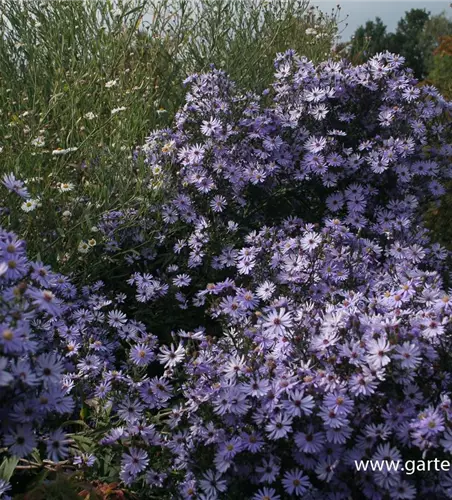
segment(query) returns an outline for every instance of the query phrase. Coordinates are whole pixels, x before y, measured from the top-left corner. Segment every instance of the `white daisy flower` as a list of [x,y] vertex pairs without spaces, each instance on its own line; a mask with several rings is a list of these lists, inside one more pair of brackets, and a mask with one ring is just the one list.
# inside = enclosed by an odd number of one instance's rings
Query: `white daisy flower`
[[74,188],[74,184],[72,183],[59,183],[58,186],[58,190],[61,192],[65,192],[72,191]]
[[31,141],[31,145],[32,145],[36,147],[43,147],[45,144],[45,140],[43,136],[39,136],[37,137]]
[[118,79],[114,79],[116,80],[112,80],[105,83],[105,87],[108,88],[112,88],[112,87],[117,85],[118,81]]
[[90,247],[88,243],[84,241],[81,241],[78,247],[78,252],[85,254],[89,252]]
[[112,109],[111,112],[112,115],[117,113],[121,111],[123,111],[127,109],[124,105],[123,107],[120,107]]
[[39,200],[29,199],[22,203],[21,208],[24,212],[30,212],[36,209],[39,205]]
[[77,151],[78,148],[76,147],[66,148],[68,149],[57,148],[57,149],[52,151],[52,155],[56,156],[63,155],[64,155],[71,152]]
[[86,119],[91,120],[95,119],[98,116],[95,113],[91,112],[87,112],[84,116]]

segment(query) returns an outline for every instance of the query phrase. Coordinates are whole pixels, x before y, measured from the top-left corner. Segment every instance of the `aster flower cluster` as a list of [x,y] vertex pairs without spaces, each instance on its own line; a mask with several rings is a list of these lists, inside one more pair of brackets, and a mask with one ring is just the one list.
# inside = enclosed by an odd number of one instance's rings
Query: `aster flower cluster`
[[[374,238],[419,223],[415,217],[423,201],[437,198],[445,192],[441,182],[451,177],[450,156],[452,152],[448,122],[452,106],[433,87],[417,87],[410,71],[403,66],[403,58],[389,53],[379,54],[363,65],[354,67],[346,62],[325,62],[316,66],[290,50],[276,58],[275,84],[260,96],[240,91],[224,72],[214,69],[210,73],[190,76],[185,82],[189,87],[185,105],[176,116],[174,128],[154,131],[134,156],[149,165],[149,186],[162,194],[154,206],[145,208],[150,216],[138,216],[136,207],[106,214],[99,227],[106,242],[105,249],[112,252],[131,250],[126,257],[128,265],[140,261],[152,265],[162,259],[177,267],[177,272],[200,269],[222,248],[221,262],[229,262],[234,258],[236,238],[244,236],[249,229],[259,230],[263,225],[279,224],[286,216],[298,216],[309,222],[322,224],[325,217],[338,217],[353,229]],[[244,270],[248,269],[252,260],[245,256],[243,261]],[[173,277],[166,276],[164,284],[170,284]],[[152,241],[146,242],[146,235],[152,234]],[[184,294],[179,290],[181,302]]]
[[[413,234],[404,229],[379,242],[358,236],[339,219],[328,219],[320,231],[296,218],[249,234],[238,252],[253,256],[253,272],[242,273],[239,257],[231,263],[235,277],[212,283],[195,295],[196,304],[223,326],[223,337],[215,339],[203,325],[191,331],[177,331],[171,346],[163,346],[138,338],[129,349],[130,364],[143,371],[124,371],[114,376],[125,388],[113,387],[111,370],[103,373],[100,406],[106,403],[116,424],[104,439],[102,444],[123,447],[121,479],[128,484],[142,484],[162,492],[169,488],[182,498],[232,498],[244,490],[253,498],[279,498],[291,495],[306,498],[385,498],[416,498],[419,494],[448,495],[452,477],[436,473],[415,477],[384,470],[370,474],[355,471],[354,460],[406,460],[415,457],[447,457],[450,450],[450,369],[450,337],[447,333],[452,306],[450,296],[443,291],[440,274],[432,268],[440,266],[446,255],[437,245],[425,253],[426,235]],[[150,375],[157,363],[163,366],[164,372],[157,376]]]
[[[55,277],[47,267],[28,263],[20,242],[16,265],[9,265],[7,249],[0,253],[5,328],[22,328],[22,316],[8,312],[10,307],[22,308],[28,331],[1,352],[6,422],[3,440],[12,455],[26,456],[32,450],[12,448],[17,430],[27,426],[31,435],[46,435],[49,420],[37,400],[52,401],[50,411],[70,416],[86,404],[90,409],[86,421],[99,439],[98,454],[106,453],[125,484],[149,499],[149,489],[157,498],[234,498],[379,499],[452,498],[452,474],[434,471],[417,476],[386,470],[365,473],[354,466],[356,460],[406,460],[447,458],[452,450],[451,297],[445,286],[448,252],[430,241],[419,214],[423,201],[442,195],[441,182],[451,176],[448,116],[452,106],[431,87],[418,87],[400,57],[385,52],[359,67],[328,61],[317,66],[290,51],[276,57],[275,84],[261,96],[242,92],[219,70],[189,77],[186,104],[177,115],[173,128],[153,132],[134,158],[147,164],[149,187],[163,200],[145,209],[136,205],[106,214],[97,226],[106,253],[124,255],[128,276],[117,290],[100,282],[84,286],[77,292],[63,276]],[[48,449],[51,459],[67,459],[77,466],[94,466],[96,459],[89,453],[70,449],[63,431],[57,428],[53,435],[60,451]],[[26,388],[14,367],[27,361],[32,381]],[[24,186],[9,177],[4,185],[19,194]]]
[[[26,253],[26,244],[13,233],[0,229],[0,441],[2,447],[0,458],[17,457],[25,467],[32,468],[36,461],[47,459],[49,463],[62,462],[81,467],[92,467],[96,461],[95,456],[80,449],[77,437],[79,428],[67,423],[77,418],[85,403],[83,394],[97,396],[107,389],[96,385],[109,369],[114,380],[117,351],[121,357],[121,339],[127,339],[129,348],[131,340],[143,342],[132,348],[131,357],[138,367],[154,359],[155,337],[146,333],[144,325],[127,319],[117,306],[122,302],[120,296],[110,300],[102,291],[103,283],[99,282],[77,289],[67,277],[52,271],[49,266],[28,260]],[[8,482],[0,482],[0,497],[10,489]],[[144,348],[147,356],[140,356]]]
[[[53,325],[64,314],[76,292],[75,287],[64,277],[51,271],[49,267],[40,262],[30,262],[26,255],[25,243],[14,234],[0,229],[0,414],[1,418],[0,441],[7,454],[22,458],[29,456],[41,442],[45,445],[47,459],[59,461],[67,456],[66,436],[58,427],[63,420],[72,414],[76,405],[70,394],[70,386],[64,378],[70,368],[60,353],[57,340],[52,333]],[[0,487],[7,491],[6,484]]]
[[[276,57],[275,84],[261,96],[240,92],[221,70],[189,77],[186,104],[177,115],[174,128],[153,132],[135,157],[149,165],[149,187],[163,192],[165,203],[150,207],[149,216],[133,223],[137,210],[109,213],[99,226],[111,252],[139,247],[125,258],[134,271],[127,283],[135,288],[136,304],[149,303],[171,315],[175,326],[184,317],[187,324],[173,334],[173,343],[153,353],[137,345],[144,366],[158,361],[165,366],[163,377],[135,379],[135,395],[129,385],[129,418],[122,413],[118,426],[103,442],[133,447],[122,459],[122,478],[126,483],[175,488],[183,498],[219,498],[248,491],[252,498],[280,498],[289,495],[307,498],[415,498],[422,494],[450,496],[451,478],[447,474],[417,478],[384,470],[368,476],[353,469],[354,459],[402,459],[448,455],[450,387],[449,353],[450,301],[441,277],[446,268],[447,251],[430,242],[419,215],[423,202],[443,194],[442,181],[451,177],[448,117],[452,106],[432,87],[418,87],[402,58],[385,52],[358,67],[331,61],[316,65],[290,51]],[[137,422],[148,431],[141,441],[128,429]],[[148,464],[162,463],[161,446],[173,456],[161,469]],[[144,244],[148,232],[154,235],[150,244]],[[191,318],[209,318],[201,325]],[[146,419],[148,410],[160,416]],[[159,436],[155,422],[164,428]]]
[[[427,195],[436,197],[444,192],[440,182],[451,175],[448,158],[451,154],[447,121],[451,106],[433,87],[418,87],[410,72],[403,67],[403,58],[387,53],[376,56],[365,65],[354,67],[345,62],[325,62],[317,66],[289,51],[276,59],[275,84],[264,96],[241,93],[222,71],[214,70],[207,74],[192,76],[185,81],[190,87],[185,106],[177,115],[174,130],[162,130],[151,134],[143,148],[145,161],[150,165],[151,183],[160,179],[165,187],[174,186],[174,194],[163,210],[164,221],[171,223],[180,220],[187,223],[198,221],[201,215],[214,220],[218,228],[227,233],[229,219],[234,216],[237,222],[267,222],[280,213],[272,214],[275,205],[290,196],[292,204],[286,211],[321,220],[325,210],[342,216],[349,225],[357,229],[366,228],[376,222],[384,227],[385,213],[415,196],[418,203]],[[271,210],[266,210],[262,198],[272,197]]]

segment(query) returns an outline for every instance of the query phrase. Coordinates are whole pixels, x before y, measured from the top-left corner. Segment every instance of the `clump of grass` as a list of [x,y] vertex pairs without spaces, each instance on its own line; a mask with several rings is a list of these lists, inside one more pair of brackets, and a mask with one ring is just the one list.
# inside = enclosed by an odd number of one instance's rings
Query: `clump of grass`
[[[277,52],[291,48],[315,61],[328,58],[336,33],[337,12],[325,15],[300,0],[235,0],[203,0],[195,2],[184,0],[154,0],[115,2],[100,0],[80,1],[5,0],[0,3],[0,59],[1,161],[3,173],[14,172],[17,177],[25,181],[37,207],[26,213],[20,199],[0,186],[0,223],[27,238],[31,257],[44,260],[64,272],[81,271],[87,276],[92,262],[104,258],[96,255],[96,225],[103,212],[137,204],[142,211],[157,195],[145,185],[143,168],[132,164],[132,151],[154,129],[168,126],[184,98],[183,80],[188,74],[207,70],[211,64],[226,70],[242,88],[260,91],[268,86],[273,76],[273,60]],[[92,242],[87,253],[80,252],[80,242]]]

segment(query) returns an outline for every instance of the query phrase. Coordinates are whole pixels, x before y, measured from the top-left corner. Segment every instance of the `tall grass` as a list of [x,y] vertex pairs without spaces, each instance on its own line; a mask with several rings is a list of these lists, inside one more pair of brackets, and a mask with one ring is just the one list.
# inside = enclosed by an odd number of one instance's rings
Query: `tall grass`
[[[328,58],[336,33],[337,12],[325,15],[300,0],[199,0],[154,0],[115,2],[101,0],[79,1],[2,0],[0,4],[0,121],[1,173],[14,172],[18,178],[25,180],[32,195],[41,204],[28,214],[21,209],[21,201],[0,185],[0,224],[11,228],[28,239],[31,256],[40,258],[65,272],[71,269],[89,274],[91,263],[106,258],[96,254],[95,246],[86,255],[79,252],[79,242],[96,238],[96,225],[101,214],[106,211],[132,205],[139,199],[142,210],[154,195],[144,183],[145,173],[131,163],[131,153],[134,146],[141,144],[151,129],[168,126],[184,98],[183,80],[189,73],[208,70],[210,63],[225,70],[245,89],[262,90],[269,84],[273,75],[273,60],[277,52],[292,48],[314,60]],[[72,191],[60,192],[59,183],[72,183]]]

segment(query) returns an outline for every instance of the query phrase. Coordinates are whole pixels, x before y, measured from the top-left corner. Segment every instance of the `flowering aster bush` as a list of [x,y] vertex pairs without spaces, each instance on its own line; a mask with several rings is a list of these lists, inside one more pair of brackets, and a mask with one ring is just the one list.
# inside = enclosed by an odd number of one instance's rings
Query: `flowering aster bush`
[[[306,222],[322,224],[325,217],[338,217],[354,231],[372,238],[379,238],[403,227],[412,227],[420,223],[418,216],[424,200],[438,198],[443,192],[441,181],[450,177],[450,133],[447,124],[451,105],[431,87],[418,88],[411,72],[403,67],[403,58],[387,53],[378,55],[363,66],[352,67],[349,63],[325,62],[317,66],[289,51],[276,57],[275,85],[261,96],[241,92],[222,71],[213,69],[210,73],[190,77],[185,81],[189,88],[185,106],[177,115],[174,128],[154,132],[135,156],[149,167],[149,187],[159,193],[156,202],[145,209],[139,205],[106,214],[99,225],[107,252],[124,255],[137,291],[137,312],[143,319],[147,317],[159,334],[177,327],[197,326],[197,318],[190,314],[192,301],[197,291],[204,288],[211,282],[225,278],[232,263],[240,259],[240,274],[253,273],[254,255],[239,254],[237,246],[250,231],[281,222],[287,217],[299,216]],[[154,307],[146,312],[139,303],[151,301]],[[180,304],[183,314],[174,311],[174,301]],[[165,324],[170,314],[172,325]]]
[[[257,499],[291,495],[316,498],[382,497],[413,498],[422,493],[448,495],[449,476],[414,478],[383,471],[368,477],[353,470],[353,460],[447,455],[448,451],[449,388],[448,353],[449,296],[443,291],[442,276],[447,252],[430,242],[418,219],[421,201],[442,194],[441,180],[450,178],[448,118],[451,106],[431,87],[418,88],[410,71],[403,68],[403,59],[385,52],[361,66],[329,62],[317,66],[289,51],[276,59],[276,83],[262,96],[242,92],[219,70],[190,77],[186,106],[177,114],[175,128],[154,132],[136,157],[150,167],[149,187],[165,193],[165,204],[150,207],[150,215],[133,224],[138,208],[108,214],[100,225],[110,252],[131,250],[125,259],[134,271],[127,283],[135,288],[135,309],[159,336],[171,329],[172,343],[155,351],[141,340],[128,354],[133,365],[147,367],[158,361],[166,367],[163,377],[154,373],[128,382],[128,401],[118,400],[118,426],[102,442],[129,448],[122,457],[122,479],[127,483],[176,488],[182,497],[232,497],[246,490]],[[105,395],[110,403],[114,390]]]
[[[440,268],[446,254],[434,245],[431,252],[424,251],[425,236],[403,230],[381,244],[356,236],[337,219],[330,219],[320,233],[298,219],[289,219],[279,227],[269,227],[246,236],[242,250],[253,253],[256,264],[252,276],[238,272],[239,262],[232,265],[237,277],[212,284],[197,294],[198,305],[222,326],[224,336],[215,340],[205,327],[175,333],[173,345],[164,346],[139,322],[124,314],[124,296],[108,297],[100,283],[84,287],[75,299],[73,288],[62,278],[41,270],[38,285],[51,287],[59,281],[61,296],[72,301],[40,306],[39,300],[28,308],[37,313],[53,315],[43,328],[52,344],[40,343],[53,359],[42,371],[39,364],[46,354],[29,359],[28,378],[36,381],[28,391],[16,385],[13,367],[21,362],[25,367],[26,352],[4,348],[2,382],[8,394],[2,399],[3,423],[27,420],[29,435],[19,435],[23,425],[5,430],[3,440],[12,455],[28,456],[54,419],[40,405],[53,387],[52,410],[65,415],[73,412],[72,393],[79,409],[84,399],[92,410],[88,421],[104,447],[111,446],[122,480],[133,489],[152,488],[159,499],[168,491],[183,498],[233,498],[240,489],[255,499],[283,495],[323,498],[345,498],[352,493],[374,498],[398,490],[398,498],[414,498],[418,491],[439,495],[447,493],[450,479],[429,476],[414,478],[382,472],[368,477],[353,470],[353,460],[367,458],[446,457],[451,448],[449,435],[450,349],[446,328],[450,317],[450,299],[441,289],[441,278],[433,268]],[[59,450],[47,449],[52,460],[69,459],[74,465],[93,466],[94,456],[69,450],[63,433],[59,428],[51,435]],[[3,279],[11,286],[11,262],[23,259],[22,280],[27,269],[22,243],[6,232],[3,240],[18,249],[14,258],[3,251]],[[42,333],[43,323],[33,321],[29,330]],[[40,380],[51,371],[56,383]],[[108,420],[106,431],[95,426]],[[398,248],[399,239],[406,242],[401,253]],[[22,291],[22,305],[29,295]],[[32,287],[30,298],[37,295]]]
[[[329,62],[316,66],[290,51],[277,57],[275,84],[261,96],[242,92],[219,70],[190,77],[186,104],[177,115],[174,128],[154,132],[134,157],[149,169],[149,188],[158,192],[156,204],[143,208],[139,201],[125,209],[106,213],[98,227],[104,250],[113,257],[125,255],[123,274],[74,290],[64,278],[39,284],[52,292],[52,305],[39,299],[39,286],[18,295],[47,317],[31,324],[33,333],[44,329],[46,341],[35,346],[30,363],[44,389],[38,348],[53,360],[59,378],[54,380],[67,400],[68,419],[81,409],[88,429],[82,432],[100,445],[81,453],[75,445],[51,456],[77,466],[96,467],[95,456],[142,498],[249,498],[263,500],[296,497],[318,499],[452,497],[452,475],[435,471],[417,476],[386,470],[366,474],[355,469],[354,460],[410,460],[448,457],[452,449],[450,298],[444,282],[448,253],[431,241],[418,216],[422,201],[442,195],[441,181],[450,177],[451,149],[447,124],[451,105],[431,87],[419,88],[399,57],[382,53],[361,66]],[[3,185],[25,199],[28,195],[19,180],[6,176]],[[11,391],[14,361],[4,351],[7,391]],[[44,417],[31,419],[39,436],[56,420]],[[5,279],[22,279],[5,264]],[[63,443],[66,436],[57,426],[55,442]],[[14,421],[14,409],[7,406],[4,412]],[[23,277],[30,274],[24,255]],[[10,438],[14,431],[5,430],[5,444]],[[81,434],[70,434],[76,446]]]
[[[0,437],[3,448],[0,456],[11,455],[21,459],[36,451],[39,443],[43,443],[45,451],[44,455],[51,460],[65,459],[68,454],[68,440],[59,425],[65,417],[73,413],[75,403],[69,394],[70,386],[64,375],[70,368],[59,350],[59,344],[52,334],[52,325],[64,313],[75,293],[75,287],[64,277],[51,271],[49,267],[40,262],[29,262],[25,252],[25,242],[17,238],[15,234],[0,229],[0,414],[1,418]],[[0,495],[8,490],[7,483],[0,483]],[[19,182],[10,177],[9,182],[23,190]]]
[[[448,123],[451,107],[433,87],[417,87],[410,71],[403,67],[403,58],[387,53],[378,55],[364,65],[353,67],[345,62],[327,62],[316,65],[290,51],[276,58],[275,84],[261,96],[240,92],[222,71],[213,69],[210,73],[190,77],[185,81],[189,86],[185,107],[177,114],[174,128],[153,132],[136,156],[149,166],[149,187],[162,195],[148,210],[149,216],[136,221],[137,208],[108,213],[100,225],[110,251],[135,249],[127,257],[129,263],[154,261],[163,255],[166,264],[169,254],[189,254],[185,264],[191,269],[198,269],[209,255],[234,244],[236,237],[266,224],[280,223],[286,216],[299,216],[308,222],[319,223],[327,216],[339,217],[355,230],[373,236],[390,233],[397,227],[414,224],[413,215],[424,199],[437,198],[445,192],[441,182],[451,177],[450,156],[452,151]],[[182,258],[178,256],[173,259],[179,266]]]

